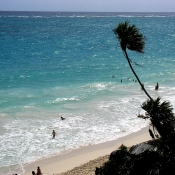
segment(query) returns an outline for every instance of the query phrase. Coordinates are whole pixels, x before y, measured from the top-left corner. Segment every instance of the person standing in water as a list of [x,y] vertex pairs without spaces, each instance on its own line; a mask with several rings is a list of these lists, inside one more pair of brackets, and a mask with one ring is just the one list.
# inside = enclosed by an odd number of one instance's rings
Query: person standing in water
[[53,129],[52,134],[54,140],[56,133]]
[[155,90],[158,90],[159,86],[158,81],[155,87]]

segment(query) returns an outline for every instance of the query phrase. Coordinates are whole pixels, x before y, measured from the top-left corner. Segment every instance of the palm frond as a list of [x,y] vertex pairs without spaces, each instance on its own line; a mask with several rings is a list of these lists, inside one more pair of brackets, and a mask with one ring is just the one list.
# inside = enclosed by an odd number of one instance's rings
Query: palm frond
[[173,111],[173,109],[170,103],[170,102],[165,101],[161,103],[160,98],[158,98],[154,100],[152,99],[147,101],[143,103],[141,107],[147,112],[147,118],[149,118],[152,124],[153,128],[157,128],[156,129],[161,136],[165,136],[174,131],[175,125],[175,117]]

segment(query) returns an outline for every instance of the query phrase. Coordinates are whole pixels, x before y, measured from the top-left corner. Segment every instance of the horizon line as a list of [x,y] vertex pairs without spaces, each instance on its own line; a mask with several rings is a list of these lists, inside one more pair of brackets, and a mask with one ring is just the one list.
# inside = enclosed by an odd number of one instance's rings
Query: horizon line
[[175,12],[152,12],[154,11],[148,12],[132,12],[134,11],[130,12],[116,12],[108,11],[110,12],[106,11],[51,11],[37,10],[39,11],[31,10],[26,10],[28,11],[24,10],[0,10],[0,12],[51,12],[56,13],[54,12],[61,13],[175,13]]

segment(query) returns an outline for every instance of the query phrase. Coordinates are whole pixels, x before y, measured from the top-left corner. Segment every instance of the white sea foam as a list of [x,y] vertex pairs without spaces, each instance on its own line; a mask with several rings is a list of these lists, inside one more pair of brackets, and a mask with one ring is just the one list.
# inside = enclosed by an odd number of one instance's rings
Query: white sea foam
[[43,18],[43,16],[33,16],[33,18]]
[[17,16],[20,18],[29,18],[29,16]]

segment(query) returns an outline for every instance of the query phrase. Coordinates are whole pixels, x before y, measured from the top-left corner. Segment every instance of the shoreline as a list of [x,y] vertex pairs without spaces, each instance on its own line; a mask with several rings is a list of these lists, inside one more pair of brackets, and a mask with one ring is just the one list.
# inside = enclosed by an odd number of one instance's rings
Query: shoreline
[[35,173],[37,168],[39,165],[44,175],[54,175],[66,172],[74,168],[82,165],[90,161],[90,160],[94,160],[100,157],[108,155],[113,151],[117,149],[123,144],[128,147],[135,145],[142,142],[150,140],[151,138],[148,131],[149,127],[148,126],[138,131],[125,136],[111,141],[106,142],[88,146],[77,149],[65,154],[53,156],[53,157],[43,159],[24,165],[24,169],[25,171],[26,172],[21,175],[31,175],[31,171],[35,171]]

